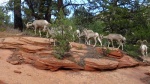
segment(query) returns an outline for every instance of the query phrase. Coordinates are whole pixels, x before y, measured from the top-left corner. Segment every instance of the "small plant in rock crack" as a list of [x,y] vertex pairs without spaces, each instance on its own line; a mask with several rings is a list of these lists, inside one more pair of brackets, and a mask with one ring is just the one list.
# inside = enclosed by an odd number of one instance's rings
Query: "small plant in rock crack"
[[83,48],[83,46],[81,45],[77,47],[78,50],[82,50]]

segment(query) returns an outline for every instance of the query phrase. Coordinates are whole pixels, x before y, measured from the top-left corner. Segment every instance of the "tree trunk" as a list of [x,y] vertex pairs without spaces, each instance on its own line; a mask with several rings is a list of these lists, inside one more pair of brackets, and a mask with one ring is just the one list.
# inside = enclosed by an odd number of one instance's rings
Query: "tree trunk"
[[63,5],[63,0],[58,0],[57,5],[58,3],[58,12],[60,12],[61,8],[64,14]]
[[51,19],[51,12],[52,0],[47,0],[47,4],[51,6],[47,6],[46,12],[45,15],[45,21],[46,19],[49,23]]
[[14,29],[18,29],[18,27],[21,32],[23,31],[23,26],[22,19],[21,15],[22,17],[21,12],[21,0],[14,0]]

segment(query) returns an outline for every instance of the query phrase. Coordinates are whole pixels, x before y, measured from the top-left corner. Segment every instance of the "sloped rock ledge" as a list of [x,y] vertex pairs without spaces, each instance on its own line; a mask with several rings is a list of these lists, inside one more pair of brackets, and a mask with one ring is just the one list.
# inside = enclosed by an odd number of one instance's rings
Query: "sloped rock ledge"
[[[95,48],[82,44],[71,42],[72,47],[73,46],[69,53],[71,54],[71,57],[67,57],[62,60],[61,60],[54,58],[54,56],[52,52],[53,51],[52,46],[48,41],[49,40],[44,38],[30,37],[23,37],[19,39],[19,37],[14,38],[8,37],[10,38],[6,38],[2,41],[0,41],[0,48],[3,49],[15,49],[15,50],[11,57],[8,58],[7,61],[8,62],[14,65],[19,64],[25,63],[26,64],[30,64],[39,69],[47,70],[56,71],[60,69],[82,70],[92,71],[95,70],[110,70],[127,67],[131,67],[138,66],[140,63],[131,57],[123,53],[122,52],[122,51],[117,49],[113,50],[110,52],[104,53],[104,52],[106,49],[98,47]],[[105,54],[106,54],[106,56],[102,56]]]

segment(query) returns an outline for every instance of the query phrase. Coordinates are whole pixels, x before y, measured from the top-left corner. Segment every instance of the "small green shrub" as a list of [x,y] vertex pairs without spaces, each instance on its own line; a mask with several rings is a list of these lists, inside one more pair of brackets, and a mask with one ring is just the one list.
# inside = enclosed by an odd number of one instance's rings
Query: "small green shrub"
[[82,45],[81,45],[77,47],[78,50],[82,50],[83,49]]
[[69,26],[72,26],[73,28],[73,24],[72,21],[68,19],[63,16],[62,12],[61,10],[58,16],[58,20],[57,18],[56,21],[54,24],[50,25],[55,28],[55,29],[60,31],[62,33],[56,33],[55,37],[53,38],[57,40],[56,46],[54,47],[55,51],[54,53],[56,54],[55,57],[60,59],[64,58],[66,52],[69,52],[70,48],[71,48],[69,42],[73,41],[73,34],[72,36],[74,29],[70,30]]

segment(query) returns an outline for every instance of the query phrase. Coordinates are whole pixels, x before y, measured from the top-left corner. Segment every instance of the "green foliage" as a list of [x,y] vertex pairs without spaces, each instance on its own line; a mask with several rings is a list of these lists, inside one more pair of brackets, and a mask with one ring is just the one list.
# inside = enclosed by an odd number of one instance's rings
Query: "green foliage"
[[10,17],[10,16],[7,15],[7,10],[6,12],[5,7],[0,6],[0,26],[3,26],[8,25]]
[[111,50],[107,48],[105,53],[107,54],[111,52]]
[[105,33],[103,31],[105,27],[105,26],[104,22],[100,21],[94,21],[94,22],[87,25],[87,29],[88,28],[92,30],[101,34]]
[[140,46],[136,45],[129,44],[125,46],[124,49],[128,55],[133,57],[136,58],[140,55],[139,51],[139,47]]
[[61,30],[61,33],[57,33],[54,39],[58,40],[57,41],[57,44],[54,49],[55,49],[55,54],[56,58],[58,58],[62,59],[67,51],[68,53],[70,49],[70,47],[69,42],[73,41],[72,37],[73,39],[73,31],[74,29],[71,30],[70,27],[71,26],[73,25],[72,21],[68,19],[63,16],[63,12],[61,10],[60,13],[59,12],[58,17],[55,23],[51,25],[53,26],[57,29],[55,30]]
[[74,11],[73,19],[75,24],[78,25],[86,26],[91,23],[94,22],[92,18],[93,17],[92,12],[91,14],[88,10],[84,9],[86,8],[82,6],[80,7]]

